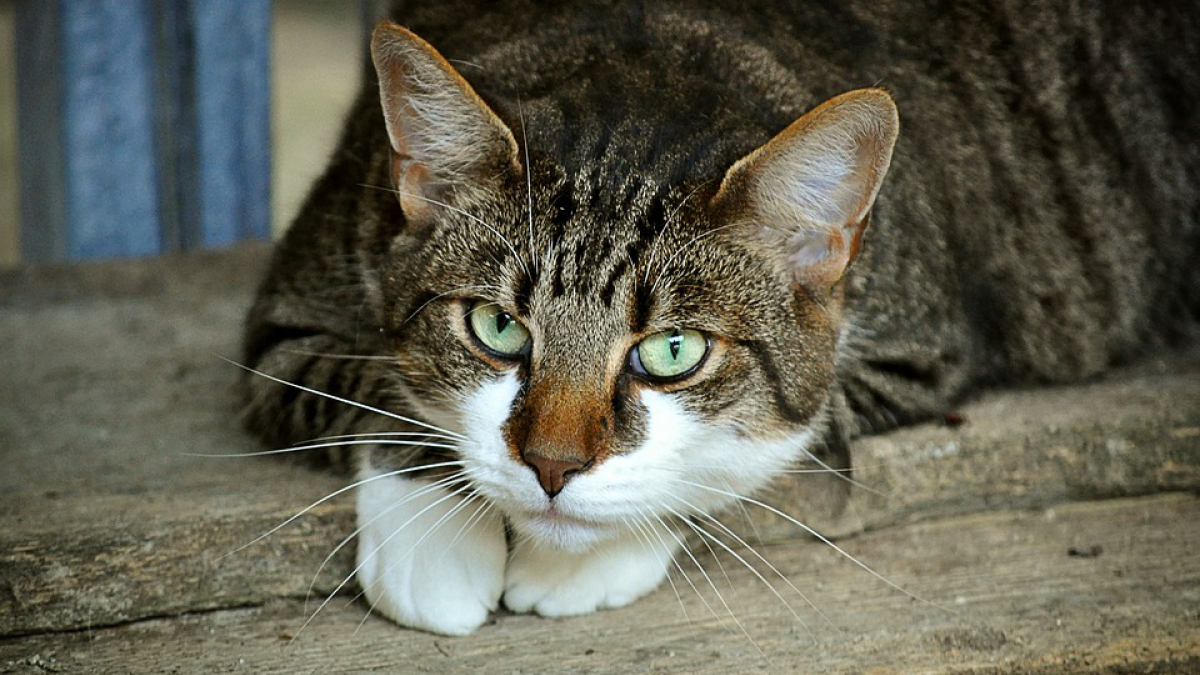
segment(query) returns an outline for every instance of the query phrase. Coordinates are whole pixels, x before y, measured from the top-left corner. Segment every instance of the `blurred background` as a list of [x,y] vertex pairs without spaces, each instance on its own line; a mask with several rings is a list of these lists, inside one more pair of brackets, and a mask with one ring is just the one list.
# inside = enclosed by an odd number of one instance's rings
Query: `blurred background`
[[[272,4],[271,49],[271,123],[272,146],[271,209],[272,230],[276,235],[289,224],[312,180],[319,174],[336,141],[344,113],[358,88],[363,50],[362,8],[358,0],[274,0]],[[0,269],[20,264],[19,179],[17,168],[18,139],[16,102],[15,23],[15,0],[0,0]]]

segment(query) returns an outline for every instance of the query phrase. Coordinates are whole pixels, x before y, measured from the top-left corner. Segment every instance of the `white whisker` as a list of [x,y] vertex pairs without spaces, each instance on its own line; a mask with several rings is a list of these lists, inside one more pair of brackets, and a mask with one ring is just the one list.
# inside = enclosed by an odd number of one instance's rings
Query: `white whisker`
[[[758,530],[757,526],[750,514],[743,503],[739,501],[735,501],[739,513],[743,521],[750,529],[754,538],[758,541],[762,541],[762,537]],[[703,510],[697,509],[692,505],[687,505],[699,514],[704,514]],[[723,481],[726,488],[732,491],[732,488],[728,481]],[[681,497],[676,496],[677,500],[687,504]]]
[[291,523],[318,506],[348,491],[365,484],[382,479],[416,471],[453,466],[461,466],[461,462],[443,462],[392,471],[354,482],[335,491],[319,499],[255,539],[217,558],[219,560],[237,553],[257,543]]
[[529,145],[522,105],[520,97],[518,97],[518,109],[521,129],[525,163],[524,168],[527,186],[527,210],[529,225],[529,241],[531,264],[535,270],[538,266],[538,262],[534,242],[534,225],[532,209],[532,169],[529,158]]
[[[676,557],[672,556],[671,561],[682,577],[696,594],[700,601],[713,617],[719,622],[722,627],[727,628],[724,620],[715,610],[692,580]],[[669,544],[663,538],[658,529],[648,525],[657,538],[665,548],[670,548]],[[691,556],[679,538],[672,533],[672,537],[690,558]],[[650,517],[655,518],[670,534],[671,531],[661,518],[651,515]],[[693,562],[699,567],[698,562],[692,557]],[[686,617],[686,608],[684,612]]]
[[674,479],[675,481],[689,486],[719,494],[757,506],[783,518],[787,521],[795,525],[830,547],[839,554],[863,569],[879,580],[898,591],[914,599],[949,612],[954,611],[939,604],[921,597],[905,589],[882,575],[844,550],[819,532],[790,515],[759,500],[709,486],[679,479]]
[[469,290],[483,290],[500,291],[501,287],[494,285],[466,285],[440,293],[427,300],[421,305],[407,316],[401,324],[402,325],[406,324],[416,316],[429,305],[438,300],[449,295]]
[[[387,537],[380,544],[355,566],[351,573],[344,578],[306,620],[292,637],[293,642],[299,635],[348,583],[357,576],[363,565],[370,560],[396,535],[426,512],[463,491],[470,489],[469,485],[465,485],[456,491],[449,493],[426,506],[410,517]],[[352,602],[361,596],[361,592],[350,600]]]
[[[684,544],[684,543],[666,524],[660,517],[654,516],[661,523],[671,537],[675,539],[681,548],[700,572],[702,576],[728,614],[730,618],[751,644],[762,654],[762,651],[746,629],[725,599],[720,590],[698,560]],[[720,620],[719,616],[714,612],[714,616]]]
[[394,356],[378,355],[343,354],[322,352],[292,348],[279,347],[278,351],[297,355],[344,360],[386,361],[393,362],[397,361]]
[[[772,584],[764,578],[758,570],[726,544],[697,523],[689,519],[683,518],[684,523],[694,532],[698,534],[713,558],[719,562],[719,554],[706,542],[710,541],[732,556],[762,582],[791,612],[797,620],[803,621],[782,596],[777,591]],[[726,574],[727,582],[732,583]]]
[[649,294],[653,295],[664,274],[671,266],[679,255],[685,252],[693,245],[701,239],[712,235],[724,230],[741,225],[741,222],[733,222],[725,225],[713,228],[695,236],[682,246],[678,248],[664,264],[649,289]]
[[[797,594],[823,619],[831,626],[837,629],[836,625],[785,575],[772,563],[741,537],[711,514],[703,513],[702,517],[716,525],[725,535],[730,537],[739,545],[746,549],[765,565]],[[807,625],[801,620],[807,631]],[[788,606],[794,615],[796,613]]]
[[667,218],[663,228],[651,246],[651,248],[646,260],[645,275],[643,273],[642,284],[649,280],[645,278],[652,264],[657,256],[657,250],[659,245],[672,225],[676,223],[675,218],[678,213],[695,194],[702,188],[712,181],[704,181],[698,185],[681,201]]
[[[689,527],[704,539],[710,540],[731,555],[767,587],[770,592],[781,602],[810,635],[813,635],[807,624],[771,582],[764,577],[753,565],[725,543],[697,523],[689,520],[685,520]],[[753,553],[778,575],[786,581],[785,577],[772,565],[743,541],[738,538],[739,543]],[[805,596],[800,592],[801,597]],[[807,603],[812,606],[811,602]]]
[[461,440],[466,440],[465,436],[449,430],[375,407],[311,388],[279,378],[229,359],[221,357],[225,361],[239,368],[277,383],[345,404],[349,405],[393,419],[441,433],[450,435]]
[[810,460],[816,463],[828,472],[832,474],[854,486],[881,497],[885,497],[887,495],[855,479],[850,477],[851,468],[843,469],[835,469],[827,464],[810,451],[805,450],[805,453]]
[[362,439],[377,438],[406,437],[433,438],[443,440],[458,440],[453,437],[440,433],[424,431],[420,432],[404,431],[367,432],[333,435],[313,438],[303,443],[314,443],[346,439]]
[[775,473],[786,474],[847,474],[852,472],[852,469],[818,468],[820,469],[780,469],[775,471]]
[[[423,543],[449,520],[478,497],[469,483],[465,483],[462,487],[436,500],[417,514],[404,523],[391,534],[371,553],[369,557],[373,556],[378,550],[418,517],[433,507],[470,489],[470,494],[454,505],[422,533],[403,555],[393,559],[380,576],[380,581],[384,578],[399,564],[414,554],[419,547]],[[374,610],[377,599],[371,605],[359,623],[355,633],[368,620]],[[366,587],[353,597],[350,602],[358,600],[366,593]],[[358,572],[357,567],[354,574]]]
[[442,443],[431,443],[415,441],[406,441],[383,439],[367,439],[365,440],[352,440],[318,443],[261,451],[241,453],[180,453],[186,456],[213,458],[236,458],[275,455],[299,452],[318,449],[346,446],[369,445],[387,445],[408,446],[455,450],[459,446]]
[[493,226],[480,218],[464,210],[440,201],[417,194],[390,188],[362,184],[362,187],[387,191],[403,196],[421,200],[447,209],[463,216],[483,226],[503,242],[513,255],[526,274],[531,276],[528,268],[511,242]]
[[[700,541],[704,545],[710,556],[717,565],[728,587],[736,593],[736,588],[728,574],[728,572],[716,552],[705,539],[701,538]],[[695,530],[695,526],[686,516],[669,506],[664,504],[663,507],[666,510],[690,529]]]
[[450,549],[464,536],[473,529],[476,524],[482,520],[493,507],[492,503],[476,494],[463,501],[469,501],[478,498],[481,503],[479,507],[475,510],[447,545],[441,556],[439,556],[439,562]]
[[465,476],[466,471],[457,471],[424,487],[414,491],[386,508],[356,529],[339,543],[325,558],[314,574],[305,597],[305,611],[307,611],[308,601],[314,586],[321,573],[334,556],[365,529],[378,520],[413,499],[450,484]]
[[[654,531],[652,525],[640,519],[633,520],[623,517],[621,519],[626,529],[633,533],[646,549],[652,553],[656,550],[653,542],[650,538],[650,533]],[[691,620],[681,596],[668,568],[666,578],[676,598],[686,622],[691,625]],[[655,533],[663,550],[670,551],[670,549],[660,536]],[[670,561],[677,569],[679,565],[672,554]]]

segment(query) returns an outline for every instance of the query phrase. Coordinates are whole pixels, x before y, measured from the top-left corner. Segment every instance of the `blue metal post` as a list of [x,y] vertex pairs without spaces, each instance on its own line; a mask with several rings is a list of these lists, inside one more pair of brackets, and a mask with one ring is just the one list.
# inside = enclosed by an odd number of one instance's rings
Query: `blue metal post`
[[185,238],[185,244],[209,247],[227,245],[241,240],[267,238],[270,234],[270,48],[270,5],[268,0],[200,0],[190,3],[194,40],[194,98],[196,125],[197,188],[203,197],[198,230]]
[[269,237],[269,96],[270,0],[17,0],[19,125],[23,254],[26,261],[131,256],[198,247],[225,245],[243,239]]
[[149,0],[91,0],[87,2],[70,1],[61,3],[62,107],[65,160],[67,255],[72,258],[97,258],[152,254],[162,250],[157,217],[158,201],[154,145],[155,109],[152,81],[153,42]]

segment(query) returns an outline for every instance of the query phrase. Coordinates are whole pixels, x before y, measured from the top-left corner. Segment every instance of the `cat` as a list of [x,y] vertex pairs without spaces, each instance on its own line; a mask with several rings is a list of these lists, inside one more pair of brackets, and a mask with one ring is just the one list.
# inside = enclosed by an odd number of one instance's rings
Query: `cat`
[[684,519],[725,510],[801,459],[846,469],[851,438],[931,418],[980,387],[1078,380],[1193,335],[1200,308],[1200,168],[1197,16],[1154,4],[982,3],[650,1],[435,3],[378,25],[370,44],[374,69],[352,109],[336,153],[277,249],[246,323],[245,423],[265,442],[279,447],[330,436],[321,458],[357,472],[357,580],[374,609],[402,625],[448,635],[470,634],[498,607],[559,617],[626,605],[660,585],[683,542]]

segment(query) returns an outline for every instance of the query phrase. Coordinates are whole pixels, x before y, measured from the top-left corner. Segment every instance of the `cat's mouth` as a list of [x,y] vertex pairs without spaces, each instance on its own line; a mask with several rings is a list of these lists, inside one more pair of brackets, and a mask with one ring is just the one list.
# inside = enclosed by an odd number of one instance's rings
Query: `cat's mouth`
[[607,525],[598,521],[586,519],[564,513],[553,504],[543,511],[533,514],[533,517],[546,522],[565,526],[592,527],[598,528]]
[[544,509],[526,512],[512,519],[514,526],[520,531],[541,541],[555,545],[568,550],[585,548],[597,542],[611,538],[617,534],[617,529],[613,523],[585,518],[565,513],[553,504]]

